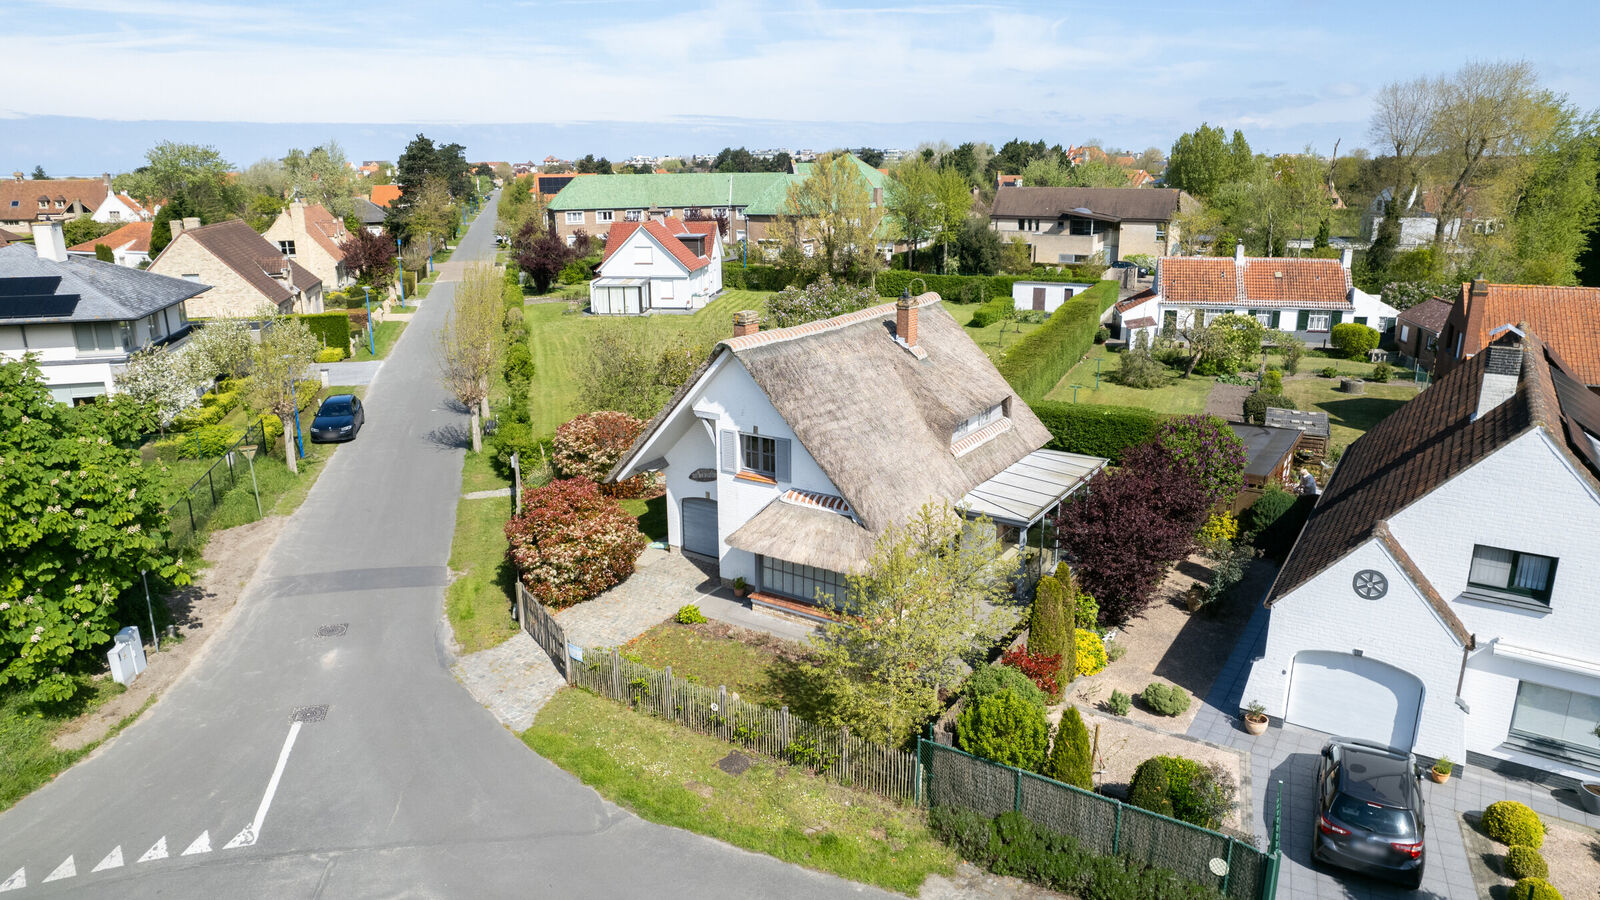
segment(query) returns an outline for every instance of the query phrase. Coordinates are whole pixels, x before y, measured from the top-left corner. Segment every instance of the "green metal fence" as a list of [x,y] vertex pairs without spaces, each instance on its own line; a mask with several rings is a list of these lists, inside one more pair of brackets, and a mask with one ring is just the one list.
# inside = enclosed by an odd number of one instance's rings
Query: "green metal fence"
[[[267,434],[260,419],[249,425],[240,440],[221,454],[209,469],[192,483],[180,498],[167,510],[170,532],[170,547],[186,546],[205,525],[229,492],[239,487],[249,492],[256,491],[250,469],[256,452],[271,452],[275,435]],[[254,499],[259,507],[259,494]]]
[[994,763],[932,741],[919,741],[927,805],[965,808],[990,817],[1016,811],[1038,826],[1071,836],[1099,855],[1116,855],[1168,869],[1188,881],[1213,887],[1236,900],[1273,900],[1281,856],[1278,850],[1278,815],[1274,815],[1268,850],[1263,852],[1250,843],[1009,766]]

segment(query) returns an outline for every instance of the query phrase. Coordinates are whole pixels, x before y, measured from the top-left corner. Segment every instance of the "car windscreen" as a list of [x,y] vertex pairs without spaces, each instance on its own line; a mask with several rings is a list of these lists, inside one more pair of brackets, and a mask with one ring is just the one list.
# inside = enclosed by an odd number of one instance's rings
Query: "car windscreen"
[[1414,834],[1412,814],[1408,810],[1371,803],[1345,795],[1341,795],[1336,798],[1331,811],[1334,817],[1341,822],[1382,836],[1405,837]]
[[323,404],[319,412],[319,416],[348,416],[352,414],[352,404],[348,401],[330,401]]

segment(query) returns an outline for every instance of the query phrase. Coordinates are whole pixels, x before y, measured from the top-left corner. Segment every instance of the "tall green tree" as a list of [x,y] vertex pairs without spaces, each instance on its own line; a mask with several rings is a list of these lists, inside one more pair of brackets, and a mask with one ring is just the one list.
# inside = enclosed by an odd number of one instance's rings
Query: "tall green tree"
[[240,214],[244,206],[244,193],[230,174],[233,167],[213,146],[164,141],[146,152],[147,164],[120,179],[135,198],[146,203],[181,203],[188,211],[186,215],[197,216],[206,224],[223,221]]
[[32,180],[46,180],[48,177],[42,165],[36,165],[31,176]]
[[343,149],[336,140],[331,140],[308,151],[292,148],[281,161],[293,194],[325,208],[337,218],[343,219],[353,211],[353,196],[357,193],[356,178]]
[[422,194],[430,179],[439,179],[451,200],[465,197],[473,190],[463,145],[453,143],[435,146],[432,140],[420,133],[406,146],[397,163],[396,183],[401,187],[401,196],[390,203],[385,225],[391,233],[409,236],[409,224],[411,208]]
[[1506,280],[1534,284],[1577,285],[1580,258],[1586,246],[1593,243],[1600,206],[1600,125],[1595,114],[1582,115],[1563,104],[1562,121],[1531,149],[1525,168],[1510,200],[1510,223],[1501,239],[1510,263],[1500,268]]
[[[930,240],[936,229],[936,200],[934,186],[937,171],[919,158],[903,162],[892,174],[885,189],[885,210],[887,218],[898,230],[901,238],[908,244],[908,260],[914,264],[917,249]],[[957,173],[953,174],[964,183],[964,178]]]
[[0,496],[0,640],[0,684],[29,688],[37,701],[61,701],[76,693],[75,674],[105,661],[101,653],[119,624],[117,598],[139,585],[142,570],[179,585],[189,580],[181,560],[167,549],[167,524],[162,486],[124,443],[143,426],[121,427],[112,418],[124,411],[125,401],[106,401],[81,408],[55,403],[32,356],[0,364]]
[[307,397],[306,391],[316,391],[308,382],[308,371],[322,345],[299,317],[277,317],[265,327],[252,355],[251,368],[251,406],[277,415],[282,422],[286,462],[291,473],[298,473],[297,452],[294,417],[297,403]]
[[1168,156],[1165,181],[1168,186],[1181,189],[1203,200],[1209,200],[1223,184],[1246,177],[1251,156],[1250,149],[1241,132],[1235,130],[1230,141],[1222,128],[1203,124],[1194,131],[1181,135],[1174,143]]
[[785,266],[799,272],[815,275],[828,274],[836,280],[864,284],[883,264],[876,250],[878,227],[885,211],[883,207],[872,205],[870,187],[848,155],[825,155],[817,160],[806,179],[788,186],[783,212],[774,224],[773,233],[781,245],[780,257]]

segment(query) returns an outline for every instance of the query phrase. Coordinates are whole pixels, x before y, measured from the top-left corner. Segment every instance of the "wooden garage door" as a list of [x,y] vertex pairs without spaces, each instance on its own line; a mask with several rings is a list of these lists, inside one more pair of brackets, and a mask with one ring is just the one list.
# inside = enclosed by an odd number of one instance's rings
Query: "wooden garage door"
[[685,498],[682,502],[682,550],[714,558],[719,558],[718,518],[716,501],[702,498]]
[[1339,736],[1373,740],[1405,751],[1413,746],[1424,689],[1419,679],[1400,669],[1368,658],[1338,652],[1306,651],[1296,655],[1291,674],[1289,702],[1285,718],[1290,723]]

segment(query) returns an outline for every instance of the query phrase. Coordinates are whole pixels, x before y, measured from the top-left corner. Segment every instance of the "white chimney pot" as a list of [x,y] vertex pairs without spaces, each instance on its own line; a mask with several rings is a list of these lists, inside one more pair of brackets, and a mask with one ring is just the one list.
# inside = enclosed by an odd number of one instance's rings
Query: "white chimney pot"
[[38,258],[58,262],[66,262],[68,258],[62,224],[58,221],[32,223],[32,230],[36,251]]

